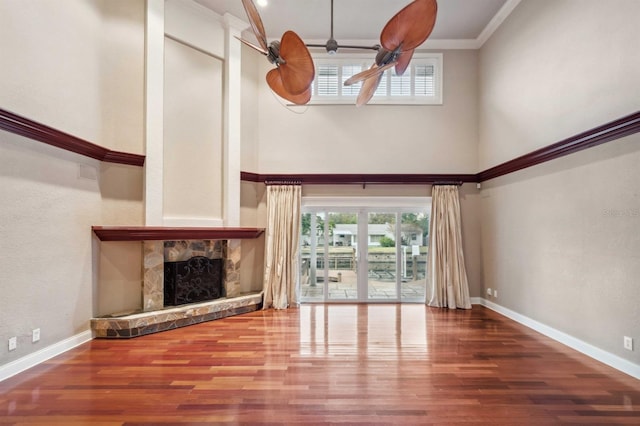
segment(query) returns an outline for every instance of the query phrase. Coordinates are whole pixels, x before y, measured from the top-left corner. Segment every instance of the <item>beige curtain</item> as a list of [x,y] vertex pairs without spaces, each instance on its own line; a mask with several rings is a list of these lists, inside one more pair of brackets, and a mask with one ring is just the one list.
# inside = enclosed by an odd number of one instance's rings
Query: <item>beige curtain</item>
[[267,185],[267,221],[265,244],[264,302],[263,308],[285,309],[298,304],[297,289],[300,222],[301,185]]
[[471,309],[467,277],[462,246],[460,210],[458,187],[453,185],[438,185],[433,187],[429,239],[429,248],[427,266],[427,299],[428,306]]

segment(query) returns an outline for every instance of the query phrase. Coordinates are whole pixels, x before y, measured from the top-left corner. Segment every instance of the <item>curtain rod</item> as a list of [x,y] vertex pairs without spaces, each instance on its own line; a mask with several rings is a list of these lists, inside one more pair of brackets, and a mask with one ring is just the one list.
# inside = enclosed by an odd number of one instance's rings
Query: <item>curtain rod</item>
[[262,175],[254,173],[241,172],[241,180],[245,181],[269,184],[283,184],[292,183],[306,185],[371,185],[430,185],[443,182],[459,185],[462,183],[477,183],[476,174],[266,174]]
[[461,181],[437,181],[432,183],[432,186],[440,186],[449,185],[460,186],[464,183]]
[[300,180],[293,180],[280,179],[276,180],[265,180],[264,183],[266,185],[302,185],[302,181]]
[[[304,184],[303,180],[299,179],[268,179],[264,180],[264,185],[302,185]],[[430,185],[435,186],[450,185],[459,186],[463,185],[464,182],[459,180],[455,181],[435,181]],[[376,182],[371,183],[367,182],[362,182],[363,189],[367,187],[365,185],[380,184]],[[428,182],[424,184],[429,185]],[[385,182],[381,184],[386,184]]]

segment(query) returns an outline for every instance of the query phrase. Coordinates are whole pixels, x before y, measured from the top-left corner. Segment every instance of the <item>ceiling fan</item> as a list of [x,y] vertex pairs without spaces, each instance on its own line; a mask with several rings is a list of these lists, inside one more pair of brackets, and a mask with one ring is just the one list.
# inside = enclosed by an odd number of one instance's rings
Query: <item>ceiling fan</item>
[[378,50],[382,47],[378,44],[371,46],[340,45],[335,39],[333,30],[334,26],[334,2],[335,1],[331,0],[331,16],[330,33],[330,37],[325,44],[306,44],[307,47],[324,47],[329,55],[333,55],[337,53],[338,48],[361,49],[366,49],[379,51]]
[[269,71],[266,76],[269,87],[279,96],[297,105],[303,105],[309,102],[311,95],[311,85],[315,76],[315,69],[313,61],[308,49],[300,37],[294,31],[285,31],[280,41],[276,40],[268,44],[263,24],[257,9],[252,0],[241,0],[254,33],[258,41],[259,47],[241,38],[237,39],[266,56],[270,63],[275,64],[276,68]]
[[415,49],[425,41],[431,33],[435,24],[437,13],[437,0],[414,0],[390,19],[382,30],[380,37],[382,47],[380,49],[371,68],[355,75],[345,81],[344,85],[348,86],[359,82],[364,81],[356,101],[357,107],[366,104],[371,98],[379,85],[384,71],[395,66],[396,75],[402,75],[409,65]]

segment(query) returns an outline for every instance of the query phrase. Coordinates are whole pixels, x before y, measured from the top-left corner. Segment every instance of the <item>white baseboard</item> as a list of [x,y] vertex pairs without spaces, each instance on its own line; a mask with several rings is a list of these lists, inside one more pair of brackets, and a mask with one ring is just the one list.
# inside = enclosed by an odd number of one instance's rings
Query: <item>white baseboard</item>
[[483,300],[485,300],[480,297],[470,297],[470,300],[472,305],[474,304],[483,305]]
[[640,365],[631,362],[609,352],[605,351],[590,344],[565,333],[504,307],[483,298],[471,298],[472,304],[477,304],[482,305],[538,332],[550,338],[594,359],[612,367],[637,379],[640,379]]
[[93,338],[91,329],[83,332],[49,346],[4,365],[0,366],[0,382],[37,365],[47,360],[63,353],[71,349],[89,341]]

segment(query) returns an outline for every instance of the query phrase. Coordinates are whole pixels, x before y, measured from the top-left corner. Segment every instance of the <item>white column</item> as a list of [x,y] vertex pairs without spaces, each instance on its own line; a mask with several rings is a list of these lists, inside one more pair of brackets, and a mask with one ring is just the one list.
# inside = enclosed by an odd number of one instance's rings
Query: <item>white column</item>
[[145,226],[163,226],[163,135],[164,61],[164,38],[165,0],[146,0],[145,80],[145,151],[146,155],[145,164]]
[[224,207],[224,222],[225,226],[235,227],[240,225],[240,169],[241,117],[241,42],[234,37],[240,37],[242,29],[248,25],[235,17],[227,13],[224,17],[225,31],[225,80],[224,88],[225,94],[223,139],[224,151],[223,177],[224,187],[223,199]]

